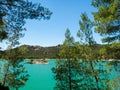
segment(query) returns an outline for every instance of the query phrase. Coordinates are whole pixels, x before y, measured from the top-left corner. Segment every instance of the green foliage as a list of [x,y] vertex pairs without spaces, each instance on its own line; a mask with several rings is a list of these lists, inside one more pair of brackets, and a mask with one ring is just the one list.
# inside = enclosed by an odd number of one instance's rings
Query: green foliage
[[81,16],[81,20],[79,21],[80,29],[80,31],[79,29],[77,34],[78,38],[80,38],[80,41],[82,37],[82,41],[78,42],[82,45],[84,46],[80,47],[84,49],[80,52],[82,52],[81,55],[85,57],[82,59],[90,61],[91,60],[97,59],[98,58],[94,58],[92,57],[96,56],[94,52],[93,53],[94,50],[93,49],[97,47],[95,47],[96,45],[95,46],[96,43],[93,37],[93,30],[92,32],[93,23],[88,17],[86,13],[83,13]]
[[[57,81],[56,83],[55,90],[82,90],[86,89],[95,90],[99,90],[106,89],[107,85],[107,84],[109,81],[109,72],[106,71],[97,60],[101,58],[100,55],[101,54],[102,55],[106,53],[106,48],[101,48],[104,47],[99,45],[94,41],[92,29],[93,23],[89,18],[88,18],[86,13],[84,13],[81,15],[80,28],[80,29],[77,34],[80,40],[80,42],[75,42],[68,28],[66,31],[65,36],[65,40],[62,46],[59,54],[60,58],[61,59],[56,62],[56,67],[55,67],[52,69],[55,75],[55,80]],[[100,53],[99,52],[100,49]]]
[[[5,38],[8,38],[9,36],[10,43],[13,38],[14,38],[18,39],[23,36],[22,31],[26,30],[26,29],[22,27],[24,26],[26,21],[24,20],[29,19],[35,19],[39,20],[44,19],[49,19],[52,13],[49,11],[50,10],[44,7],[39,4],[34,4],[31,2],[27,0],[1,0],[0,3],[0,23],[1,21],[0,26],[0,35],[3,35],[1,36],[0,37],[1,40]],[[3,32],[7,32],[6,33],[2,34]],[[18,43],[17,41],[16,43]],[[5,37],[6,36],[8,37]]]
[[[26,49],[25,48],[21,47],[22,48],[18,48],[7,50],[5,52],[5,56],[7,56],[3,58],[7,60],[7,63],[4,64],[4,72],[3,77],[4,75],[2,83],[4,85],[6,85],[10,87],[18,89],[19,87],[24,86],[26,81],[27,81],[29,76],[26,70],[25,69],[23,61],[23,58],[20,56],[23,56],[25,52]],[[23,48],[24,49],[24,53],[23,50]]]
[[[29,76],[26,70],[25,69],[24,65],[22,63],[21,65],[21,60],[19,61],[18,59],[15,63],[14,61],[14,65],[10,65],[9,68],[9,72],[7,74],[6,81],[6,85],[13,88],[18,88],[25,85],[26,81],[27,81]],[[12,62],[11,64],[13,64]],[[10,62],[9,61],[9,63],[10,63]]]
[[100,55],[100,58],[106,60],[111,59],[116,60],[114,59],[119,60],[120,58],[120,54],[119,56],[120,51],[119,53],[120,49],[120,43],[114,43],[107,45],[103,45],[99,51]]
[[[56,67],[52,69],[55,74],[55,79],[57,82],[56,83],[55,90],[69,90],[67,89],[72,90],[80,90],[79,82],[80,78],[80,73],[76,73],[81,71],[80,70],[79,67],[81,66],[77,63],[80,61],[76,60],[58,60],[56,64]],[[70,66],[70,71],[69,69]]]
[[1,41],[6,38],[7,38],[7,32],[0,30],[0,41]]
[[91,30],[93,26],[93,22],[89,19],[86,13],[83,13],[81,16],[81,20],[79,21],[80,29],[81,30],[78,30],[77,36],[81,39],[79,40],[83,40],[79,42],[81,42],[82,45],[82,43],[87,44],[91,44],[89,45],[94,44],[95,44],[94,40],[93,39],[92,30]]
[[95,27],[96,25],[95,31],[102,35],[103,36],[105,37],[101,40],[104,42],[106,42],[110,43],[115,41],[119,41],[120,40],[120,36],[119,34],[120,30],[119,26],[120,28],[119,22],[120,24],[120,19],[119,15],[120,17],[120,11],[119,13],[120,9],[120,6],[119,8],[120,4],[120,1],[118,0],[98,0],[100,1],[96,0],[92,0],[92,5],[96,8],[97,8],[98,11],[97,12],[93,12],[95,23]]
[[[110,47],[111,52],[112,50],[111,55],[113,59],[119,59],[120,57],[119,52],[120,54],[120,43],[112,43]],[[110,52],[110,51],[109,50],[109,52]]]
[[69,46],[73,46],[74,40],[74,38],[72,37],[69,29],[67,29],[65,34],[65,38],[66,38],[64,42],[65,45],[69,47]]
[[120,77],[118,77],[114,79],[109,81],[107,84],[108,84],[107,87],[108,90],[110,89],[113,90],[119,90],[120,86]]
[[[43,59],[43,58],[55,59],[58,58],[58,52],[60,50],[61,47],[61,45],[60,46],[42,47],[41,46],[29,46],[29,45],[24,45],[17,48],[21,48],[24,51],[22,48],[27,49],[25,50],[26,52],[23,55],[21,55],[21,57],[25,58],[25,59],[27,58],[27,59]],[[21,48],[21,47],[23,47]]]
[[8,61],[7,65],[5,65],[4,70],[4,72],[3,85],[8,85],[10,87],[16,88],[16,90],[21,86],[25,85],[25,83],[28,79],[28,75],[26,71],[25,70],[24,65],[22,63],[23,57],[25,53],[27,50],[27,48],[23,47],[18,48],[14,48],[18,45],[19,45],[19,39],[24,36],[23,31],[26,30],[23,26],[25,25],[26,21],[26,19],[35,19],[39,20],[44,19],[49,19],[52,13],[48,9],[44,7],[39,4],[34,4],[31,2],[27,0],[1,0],[0,3],[0,38],[1,42],[2,40],[7,38],[7,43],[8,47],[6,51],[4,56],[1,57],[5,59]]
[[59,54],[60,58],[61,59],[65,59],[67,60],[58,60],[56,63],[56,67],[55,67],[52,69],[55,74],[55,80],[57,81],[56,83],[55,90],[80,90],[79,81],[80,74],[77,72],[81,72],[79,71],[80,69],[79,70],[80,66],[78,63],[80,62],[76,59],[79,57],[76,56],[78,51],[77,48],[77,43],[75,47],[75,45],[74,38],[72,37],[70,32],[69,29],[67,29],[65,35],[65,40],[62,46]]

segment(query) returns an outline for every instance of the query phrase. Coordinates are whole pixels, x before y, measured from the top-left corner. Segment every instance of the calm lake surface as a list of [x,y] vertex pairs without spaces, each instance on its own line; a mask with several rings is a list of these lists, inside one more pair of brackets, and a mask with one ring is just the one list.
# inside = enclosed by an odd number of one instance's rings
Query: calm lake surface
[[[55,65],[56,60],[48,60],[48,64],[25,64],[26,70],[27,70],[29,75],[30,75],[29,80],[27,81],[25,86],[24,87],[20,87],[19,90],[55,90],[52,88],[54,88],[56,80],[55,82],[54,78],[54,74],[53,74],[51,69],[56,66]],[[115,68],[119,69],[117,72],[116,70],[115,72],[114,67],[112,67],[110,68],[114,70],[111,70],[110,74],[110,78],[113,79],[117,77],[117,78],[120,77],[120,64],[119,66]],[[0,62],[0,65],[3,65],[3,62]],[[105,66],[105,63],[101,62],[103,63],[103,66]],[[120,88],[118,87],[119,89],[114,89],[116,90],[120,90]]]
[[51,68],[55,66],[55,60],[48,60],[48,64],[27,64],[25,65],[26,69],[28,72],[30,76],[28,81],[27,81],[25,86],[20,88],[19,90],[53,90],[55,83],[55,82],[52,71],[51,72]]
[[[20,88],[19,90],[53,90],[53,89],[55,85],[54,75],[51,70],[51,67],[52,69],[55,65],[55,61],[57,60],[48,60],[48,64],[27,64],[25,65],[26,69],[28,72],[30,76],[28,81],[27,81],[25,86]],[[117,77],[119,77],[120,73],[120,71],[116,72],[117,71],[113,70],[109,73],[111,73],[110,75],[111,79],[113,79]],[[104,63],[103,66],[105,66]]]

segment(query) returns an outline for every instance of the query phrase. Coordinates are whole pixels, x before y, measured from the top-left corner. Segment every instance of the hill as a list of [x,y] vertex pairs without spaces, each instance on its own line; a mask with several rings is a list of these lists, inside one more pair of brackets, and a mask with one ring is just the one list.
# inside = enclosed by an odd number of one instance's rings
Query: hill
[[[16,47],[20,49],[24,52],[25,51],[27,51],[23,54],[25,55],[21,55],[22,58],[31,59],[42,59],[46,58],[51,59],[55,59],[59,58],[58,55],[59,52],[62,46],[62,45],[53,46],[47,47],[37,46],[23,45],[19,47]],[[92,48],[92,52],[95,53],[96,57],[97,57],[108,60],[109,59],[120,59],[120,53],[119,55],[120,51],[120,45],[119,43],[116,43],[112,44],[108,44],[110,45],[104,44],[95,44],[95,45],[90,48]],[[8,51],[6,50],[4,51],[0,51],[0,58],[3,59],[5,58],[3,57],[6,57],[5,51],[6,52]]]
[[25,47],[23,48],[27,48],[27,52],[24,54],[24,58],[33,59],[39,59],[44,58],[48,58],[52,59],[57,58],[58,54],[60,47],[59,49],[60,45],[56,46],[45,47],[37,46],[23,45],[17,48]]

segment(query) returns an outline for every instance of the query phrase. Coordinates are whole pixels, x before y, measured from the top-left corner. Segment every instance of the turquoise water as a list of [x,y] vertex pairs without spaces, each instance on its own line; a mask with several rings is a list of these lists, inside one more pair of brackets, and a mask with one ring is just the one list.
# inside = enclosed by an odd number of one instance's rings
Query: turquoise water
[[[51,67],[52,69],[55,65],[55,60],[48,60],[48,64],[27,64],[25,65],[26,69],[28,72],[30,76],[28,81],[27,81],[25,86],[20,88],[19,90],[53,90],[54,86],[55,86],[55,82],[53,72],[52,74]],[[110,73],[111,78],[119,77],[117,76],[120,75],[120,72],[115,72],[115,70],[112,70]],[[103,66],[105,66],[104,63]]]
[[[19,88],[19,90],[53,90],[53,89],[55,85],[54,75],[51,70],[51,67],[52,69],[55,65],[55,61],[57,60],[48,60],[48,64],[25,64],[26,70],[27,70],[29,75],[30,75],[29,80],[27,81],[25,86]],[[112,77],[113,79],[117,77],[120,77],[119,74],[120,76],[120,71],[116,72],[117,71],[113,70],[110,72],[111,79]],[[0,62],[0,65],[3,65],[3,62]],[[116,89],[119,90],[120,90],[120,89]],[[103,66],[105,66],[104,64]]]
[[26,69],[28,72],[30,76],[28,81],[27,81],[25,86],[20,88],[19,90],[53,90],[55,83],[55,82],[52,71],[51,72],[51,68],[55,65],[55,61],[53,60],[48,60],[48,64],[27,64],[25,65]]

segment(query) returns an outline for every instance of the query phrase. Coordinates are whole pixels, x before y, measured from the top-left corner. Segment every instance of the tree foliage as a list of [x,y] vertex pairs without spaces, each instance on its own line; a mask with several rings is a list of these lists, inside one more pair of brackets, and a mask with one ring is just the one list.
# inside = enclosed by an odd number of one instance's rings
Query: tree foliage
[[92,0],[92,4],[97,10],[97,12],[93,12],[93,14],[95,22],[96,29],[94,30],[97,32],[101,35],[105,37],[101,40],[104,42],[106,42],[110,43],[114,41],[119,41],[120,39],[120,0]]
[[23,37],[22,31],[25,30],[26,30],[23,26],[25,25],[26,19],[35,19],[39,20],[44,19],[49,19],[52,13],[49,11],[50,10],[44,7],[40,5],[42,4],[34,4],[31,2],[27,0],[0,0],[0,23],[1,21],[0,26],[0,39],[2,40],[7,37],[9,37],[10,40],[14,38],[19,39],[22,35]]
[[1,84],[2,82],[2,85],[7,86],[10,88],[16,88],[16,90],[18,90],[18,88],[25,85],[26,81],[27,81],[29,76],[26,70],[25,69],[23,59],[21,56],[23,56],[26,50],[25,48],[17,48],[15,49],[6,50],[5,52],[5,56],[7,56],[3,58],[8,61],[4,64],[4,71],[2,75],[3,76],[2,80]]
[[81,20],[79,21],[80,29],[80,31],[79,29],[77,35],[80,39],[81,41],[82,39],[81,43],[82,41],[81,45],[82,43],[87,44],[95,44],[95,43],[93,39],[93,34],[92,36],[93,31],[91,30],[93,26],[93,22],[89,19],[86,13],[83,13],[81,16]]
[[26,50],[25,48],[20,48],[12,49],[15,47],[18,45],[19,45],[19,39],[24,36],[23,32],[22,31],[26,30],[23,26],[25,25],[26,21],[26,19],[34,19],[38,20],[45,19],[49,19],[52,13],[46,8],[42,6],[40,5],[42,4],[34,4],[31,2],[27,0],[0,0],[0,41],[4,40],[2,39],[7,39],[7,43],[8,47],[5,53],[6,57],[3,57],[7,60],[7,64],[5,64],[4,71],[3,80],[2,84],[11,87],[16,88],[16,90],[18,90],[19,87],[25,85],[25,83],[28,79],[28,75],[23,64],[22,63],[23,58],[20,56],[24,56],[23,55]]
[[56,67],[52,69],[55,74],[55,80],[57,81],[56,84],[55,90],[69,90],[67,89],[72,90],[80,90],[79,81],[79,76],[80,76],[78,72],[80,72],[80,68],[79,70],[80,65],[78,64],[79,62],[77,59],[76,54],[77,56],[77,49],[74,44],[75,44],[74,39],[71,35],[70,31],[71,30],[67,29],[65,35],[65,40],[62,46],[59,54],[60,58],[61,59],[56,62]]
[[85,89],[96,90],[107,89],[107,84],[109,80],[109,72],[104,69],[105,68],[102,64],[105,62],[98,62],[99,51],[98,50],[96,54],[96,48],[98,48],[93,36],[93,32],[92,27],[93,27],[93,23],[88,17],[86,13],[84,13],[81,15],[81,19],[79,23],[80,25],[80,30],[78,30],[77,36],[78,36],[80,40],[79,42],[75,42],[68,28],[66,31],[65,36],[65,40],[60,51],[60,61],[59,59],[56,63],[56,67],[55,67],[52,69],[55,74],[56,85],[55,90],[87,90]]

